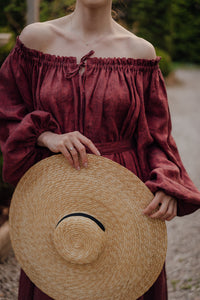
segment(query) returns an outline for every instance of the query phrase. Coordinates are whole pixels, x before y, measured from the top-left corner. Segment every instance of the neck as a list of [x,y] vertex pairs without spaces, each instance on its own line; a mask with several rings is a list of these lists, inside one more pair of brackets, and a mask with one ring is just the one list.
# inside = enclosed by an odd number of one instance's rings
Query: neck
[[75,9],[73,13],[72,14],[72,30],[75,32],[79,32],[81,36],[85,39],[91,38],[98,35],[102,35],[106,33],[111,33],[112,31],[112,19],[111,12],[112,2],[110,1],[103,5],[98,7],[95,6],[97,5],[86,6],[81,2],[77,1]]

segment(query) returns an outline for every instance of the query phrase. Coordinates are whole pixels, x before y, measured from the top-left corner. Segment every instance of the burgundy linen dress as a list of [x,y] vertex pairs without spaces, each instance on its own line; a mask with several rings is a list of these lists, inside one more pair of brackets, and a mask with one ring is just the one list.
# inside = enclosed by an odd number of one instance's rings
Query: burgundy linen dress
[[[96,144],[102,155],[119,163],[135,173],[149,188],[154,193],[160,189],[178,199],[178,215],[180,216],[191,213],[200,207],[200,193],[194,185],[187,173],[180,158],[177,147],[171,134],[171,122],[164,80],[159,65],[160,56],[153,60],[145,59],[121,58],[103,58],[91,57],[95,51],[91,51],[82,58],[78,65],[75,57],[62,57],[43,53],[26,47],[18,37],[15,46],[0,69],[0,136],[1,148],[4,157],[3,176],[5,181],[15,185],[28,168],[40,160],[52,154],[47,148],[37,146],[36,142],[39,135],[45,131],[50,131],[60,134],[77,130],[89,138]],[[51,299],[37,288],[22,270],[20,279],[19,294],[19,300],[46,300]],[[139,299],[150,300],[167,300],[167,292],[165,267],[157,280],[147,293]],[[79,71],[85,66],[82,76]]]

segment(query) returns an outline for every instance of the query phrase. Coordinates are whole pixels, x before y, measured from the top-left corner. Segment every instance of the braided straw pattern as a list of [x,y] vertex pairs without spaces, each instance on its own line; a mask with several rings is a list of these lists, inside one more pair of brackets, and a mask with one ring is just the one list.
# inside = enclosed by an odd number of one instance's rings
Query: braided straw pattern
[[[146,292],[156,280],[162,269],[166,255],[167,241],[166,227],[164,222],[150,219],[142,214],[142,210],[152,201],[153,195],[140,179],[127,169],[115,162],[106,158],[88,154],[89,166],[78,171],[73,168],[62,155],[55,155],[41,161],[29,169],[17,185],[12,200],[10,210],[10,223],[11,239],[16,257],[27,275],[39,288],[54,299],[59,300],[72,299],[85,300],[131,300],[136,299]],[[105,232],[91,219],[80,216],[71,216],[61,220],[64,216],[78,212],[93,216],[105,226]]]
[[86,263],[90,263],[95,260],[96,260],[102,251],[105,244],[105,235],[104,231],[100,228],[92,221],[83,217],[72,217],[61,222],[54,232],[54,243],[55,247],[60,255],[68,261],[72,263],[78,263],[82,264]]

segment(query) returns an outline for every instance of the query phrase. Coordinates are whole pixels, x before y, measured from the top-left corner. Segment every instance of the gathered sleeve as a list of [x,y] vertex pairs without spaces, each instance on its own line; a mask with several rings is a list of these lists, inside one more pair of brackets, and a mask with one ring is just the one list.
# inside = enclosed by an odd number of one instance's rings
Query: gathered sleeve
[[172,125],[164,79],[159,67],[158,66],[146,75],[144,82],[144,89],[143,110],[142,108],[138,128],[138,140],[137,144],[140,162],[143,172],[143,178],[145,183],[153,193],[159,190],[163,190],[165,193],[174,197],[178,200],[178,215],[180,216],[191,213],[198,209],[200,206],[200,192],[193,183],[186,171],[181,160],[176,144],[171,133]]
[[40,134],[45,131],[51,131],[56,133],[60,133],[59,125],[53,116],[48,112],[35,109],[32,93],[32,82],[38,79],[33,77],[33,71],[34,65],[17,52],[18,51],[14,48],[2,65],[0,71],[0,145],[3,156],[3,181],[16,185],[23,174],[35,163],[46,156],[50,155],[50,151],[46,148],[37,146],[37,139]]

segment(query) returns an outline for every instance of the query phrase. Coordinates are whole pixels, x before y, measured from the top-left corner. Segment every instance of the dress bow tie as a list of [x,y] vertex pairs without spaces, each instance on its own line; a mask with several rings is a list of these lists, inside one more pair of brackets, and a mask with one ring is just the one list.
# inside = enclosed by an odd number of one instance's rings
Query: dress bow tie
[[79,74],[80,69],[83,67],[85,67],[85,62],[87,59],[88,58],[92,55],[94,54],[94,50],[91,50],[91,51],[82,57],[80,62],[77,66],[76,68],[71,71],[66,72],[66,78],[70,79],[71,78],[77,74],[78,72]]

